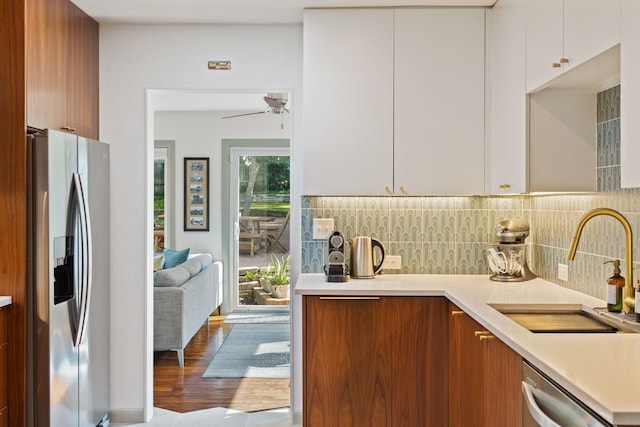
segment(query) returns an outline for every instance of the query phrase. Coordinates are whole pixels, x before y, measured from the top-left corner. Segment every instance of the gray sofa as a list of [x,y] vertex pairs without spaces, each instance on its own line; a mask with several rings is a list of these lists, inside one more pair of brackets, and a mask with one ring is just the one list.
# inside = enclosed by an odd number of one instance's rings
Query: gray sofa
[[180,367],[184,367],[184,349],[195,334],[205,322],[208,328],[208,317],[222,302],[222,263],[218,261],[213,262],[210,254],[200,254],[192,257],[182,264],[172,268],[164,269],[154,272],[154,351],[174,350],[178,352],[178,360]]

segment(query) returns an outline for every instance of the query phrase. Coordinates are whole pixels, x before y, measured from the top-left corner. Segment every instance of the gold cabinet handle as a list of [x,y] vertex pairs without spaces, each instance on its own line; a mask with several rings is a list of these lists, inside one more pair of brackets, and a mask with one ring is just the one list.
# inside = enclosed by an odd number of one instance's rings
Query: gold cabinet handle
[[511,189],[511,185],[509,184],[500,184],[499,187],[501,190],[509,190]]
[[69,126],[62,126],[61,129],[64,130],[71,132],[75,132],[76,130],[76,128]]
[[564,58],[564,57],[560,59],[560,63],[563,64],[569,63],[569,59],[568,58]]
[[456,316],[459,315],[464,314],[464,312],[459,310],[455,310],[451,311],[451,313],[452,316]]
[[487,331],[475,331],[474,334],[474,336],[483,336],[490,335],[491,333]]
[[490,334],[488,335],[480,335],[479,337],[480,341],[491,339],[495,338],[496,337]]
[[404,186],[400,186],[399,188],[400,192],[404,194],[408,194],[405,189]]
[[389,186],[385,186],[385,191],[389,194],[393,194],[393,193],[390,188]]
[[561,66],[561,64],[556,62],[554,62],[553,64],[552,62],[552,67],[555,68],[560,68]]

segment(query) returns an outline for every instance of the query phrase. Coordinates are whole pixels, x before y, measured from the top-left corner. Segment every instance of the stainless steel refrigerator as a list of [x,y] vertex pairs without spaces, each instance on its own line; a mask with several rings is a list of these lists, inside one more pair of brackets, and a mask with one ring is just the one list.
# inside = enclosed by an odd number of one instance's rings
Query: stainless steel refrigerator
[[71,427],[108,426],[110,365],[109,326],[109,148],[107,144],[59,131],[46,130],[28,135],[27,140],[30,161],[29,176],[29,224],[27,345],[27,426]]

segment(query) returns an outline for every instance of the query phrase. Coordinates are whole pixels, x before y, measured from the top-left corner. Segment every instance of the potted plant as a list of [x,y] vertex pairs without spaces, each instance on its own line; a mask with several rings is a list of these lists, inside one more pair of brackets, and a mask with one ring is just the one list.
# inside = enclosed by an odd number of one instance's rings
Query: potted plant
[[270,293],[273,298],[287,298],[289,293],[290,277],[290,256],[281,259],[272,253],[271,258],[271,265],[255,274],[248,272],[245,274],[252,280],[259,280],[265,291]]

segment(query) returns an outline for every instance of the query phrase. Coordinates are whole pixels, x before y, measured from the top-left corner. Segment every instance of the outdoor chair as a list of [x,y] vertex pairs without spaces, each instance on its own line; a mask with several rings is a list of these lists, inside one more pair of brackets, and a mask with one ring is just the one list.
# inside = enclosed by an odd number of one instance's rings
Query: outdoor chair
[[274,247],[279,247],[284,253],[289,252],[279,241],[288,225],[290,217],[290,211],[288,211],[282,222],[278,223],[264,224],[263,227],[266,231],[266,235],[270,251]]

